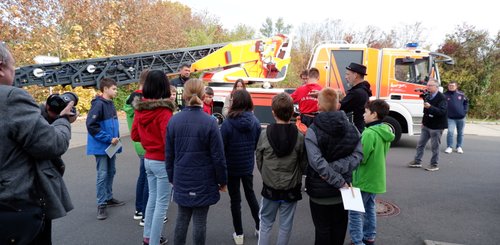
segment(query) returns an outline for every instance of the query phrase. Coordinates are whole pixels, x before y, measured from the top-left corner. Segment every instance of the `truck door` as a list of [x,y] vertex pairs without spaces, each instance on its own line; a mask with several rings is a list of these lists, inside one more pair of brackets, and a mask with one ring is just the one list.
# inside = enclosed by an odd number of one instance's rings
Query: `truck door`
[[363,50],[349,50],[337,49],[339,50],[331,49],[331,57],[329,67],[329,71],[327,74],[326,82],[326,86],[336,89],[339,89],[344,92],[350,88],[347,81],[345,78],[346,67],[352,62],[363,64]]

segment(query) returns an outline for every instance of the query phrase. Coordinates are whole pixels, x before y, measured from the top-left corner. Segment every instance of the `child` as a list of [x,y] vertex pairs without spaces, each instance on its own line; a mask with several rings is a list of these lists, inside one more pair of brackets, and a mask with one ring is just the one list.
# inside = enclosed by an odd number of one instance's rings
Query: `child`
[[305,142],[309,165],[307,170],[306,185],[307,192],[310,197],[310,208],[315,230],[315,244],[330,244],[343,245],[348,221],[348,215],[343,206],[339,188],[347,187],[350,182],[353,169],[357,167],[362,158],[362,152],[359,133],[355,126],[349,122],[343,111],[337,111],[338,95],[336,91],[330,88],[325,88],[318,93],[318,105],[320,113],[314,118],[314,122],[307,131]]
[[176,107],[170,99],[170,86],[168,80],[163,71],[157,70],[152,70],[148,74],[144,84],[143,95],[143,99],[136,98],[133,102],[136,114],[131,131],[131,138],[135,141],[140,141],[146,151],[144,158],[144,162],[149,188],[149,198],[147,202],[146,213],[147,213],[144,225],[143,244],[160,244],[161,231],[163,230],[163,221],[168,209],[172,187],[168,181],[165,163],[165,141],[167,125]]
[[[117,96],[117,84],[113,79],[105,78],[100,81],[100,89],[103,96],[98,96],[92,100],[90,109],[86,121],[86,125],[88,133],[87,142],[87,155],[94,155],[97,163],[97,179],[96,183],[97,201],[98,210],[97,215],[97,220],[103,220],[107,218],[107,212],[105,208],[124,205],[125,203],[113,198],[112,188],[114,176],[116,172],[115,164],[116,154],[111,158],[106,154],[105,149],[111,144],[116,145],[119,141],[119,124],[115,107],[112,100]],[[117,153],[122,152],[120,147]]]
[[224,149],[226,158],[228,175],[228,189],[231,202],[231,211],[234,229],[233,238],[236,244],[243,244],[244,239],[241,214],[241,205],[240,182],[243,186],[244,192],[252,214],[255,224],[256,231],[259,231],[259,206],[253,188],[253,171],[255,163],[255,151],[261,131],[260,123],[253,113],[253,104],[251,96],[247,90],[237,90],[233,95],[233,102],[229,111],[228,118],[221,124],[221,133],[224,144]]
[[[134,140],[133,144],[136,152],[140,160],[140,164],[139,173],[136,186],[136,191],[135,212],[133,218],[136,220],[140,220],[138,225],[144,225],[144,216],[148,198],[148,187],[146,174],[144,166],[144,157],[145,151],[140,142],[135,142]],[[139,89],[134,91],[128,96],[124,105],[123,109],[126,113],[127,124],[130,132],[131,131],[134,118],[134,109],[132,103],[136,97],[142,98],[142,89],[148,73],[150,69],[146,69],[141,72],[139,80]]]
[[376,226],[376,215],[375,198],[376,194],[382,193],[386,193],[386,172],[385,167],[387,154],[389,150],[390,144],[394,139],[394,135],[391,131],[388,125],[382,123],[382,121],[389,112],[389,105],[383,100],[378,99],[373,101],[369,101],[365,107],[364,119],[366,127],[362,134],[363,153],[364,157],[359,166],[353,173],[353,186],[360,188],[365,209],[365,213],[353,211],[349,211],[349,230],[353,245],[375,244]]
[[191,244],[205,244],[207,215],[210,205],[217,203],[220,198],[219,191],[226,191],[227,176],[223,145],[218,125],[210,116],[203,112],[201,98],[204,92],[204,85],[199,79],[190,79],[184,85],[183,97],[187,105],[182,111],[174,115],[168,124],[166,142],[166,162],[169,181],[174,185],[173,199],[178,205],[174,239],[174,245],[185,245],[187,232],[191,218],[193,219],[193,240]]
[[212,115],[213,109],[213,100],[214,92],[212,88],[207,86],[206,88],[205,86],[205,93],[203,96],[203,111],[208,114],[211,115]]
[[272,114],[276,121],[263,130],[259,139],[256,152],[256,161],[263,180],[262,201],[259,214],[260,218],[260,227],[258,244],[264,245],[271,244],[270,240],[272,227],[278,213],[279,213],[280,226],[277,244],[288,244],[293,224],[294,215],[298,201],[302,199],[301,191],[302,181],[302,175],[305,171],[307,162],[304,145],[304,137],[290,121],[294,111],[293,100],[287,93],[279,93],[272,100]]

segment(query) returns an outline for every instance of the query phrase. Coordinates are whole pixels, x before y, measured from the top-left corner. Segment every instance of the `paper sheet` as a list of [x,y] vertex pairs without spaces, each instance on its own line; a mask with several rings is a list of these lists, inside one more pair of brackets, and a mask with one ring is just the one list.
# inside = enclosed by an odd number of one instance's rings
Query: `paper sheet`
[[362,212],[364,213],[365,211],[361,194],[360,189],[355,187],[350,187],[348,188],[341,188],[340,190],[343,202],[344,208],[346,210],[350,210]]
[[116,153],[122,146],[122,141],[121,143],[120,139],[116,145],[110,144],[105,150],[105,151],[109,158],[112,158]]

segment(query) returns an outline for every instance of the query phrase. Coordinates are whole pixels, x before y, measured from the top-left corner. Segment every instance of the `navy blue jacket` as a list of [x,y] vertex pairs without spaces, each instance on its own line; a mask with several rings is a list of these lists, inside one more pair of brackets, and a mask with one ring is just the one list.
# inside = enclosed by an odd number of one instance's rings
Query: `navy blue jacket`
[[224,144],[224,148],[229,176],[247,176],[252,175],[255,162],[255,152],[257,144],[261,131],[260,123],[252,112],[243,112],[240,116],[233,118],[229,118],[222,123],[221,132]]
[[200,106],[187,106],[180,112],[174,115],[170,120],[167,127],[166,142],[166,165],[169,181],[173,186],[174,192],[173,197],[175,202],[182,206],[191,207],[202,207],[211,205],[217,203],[220,198],[219,189],[219,185],[227,185],[227,173],[221,135],[216,120],[204,112]]
[[469,108],[469,103],[467,98],[463,92],[461,91],[448,91],[444,93],[444,94],[446,98],[448,106],[448,113],[447,111],[448,118],[453,119],[461,119],[465,118]]
[[[119,124],[115,107],[113,101],[105,99],[101,96],[96,96],[91,102],[91,107],[86,120],[86,125],[88,133],[87,142],[87,155],[106,155],[105,150],[111,143],[113,138],[119,138]],[[118,149],[118,153],[120,153],[122,149]]]

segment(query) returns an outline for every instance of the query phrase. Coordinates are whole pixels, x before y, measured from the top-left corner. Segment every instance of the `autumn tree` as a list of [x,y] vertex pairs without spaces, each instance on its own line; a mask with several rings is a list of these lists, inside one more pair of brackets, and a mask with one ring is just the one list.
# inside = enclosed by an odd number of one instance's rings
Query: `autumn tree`
[[470,99],[470,116],[480,118],[492,118],[496,119],[500,118],[500,92],[498,89],[500,76],[499,72],[500,68],[499,39],[499,34],[497,33],[496,38],[491,38],[488,31],[478,29],[474,26],[464,24],[457,26],[454,33],[446,35],[446,39],[440,47],[438,51],[452,57],[455,61],[455,65],[442,67],[442,79],[446,85],[450,81],[457,81],[460,87]]

